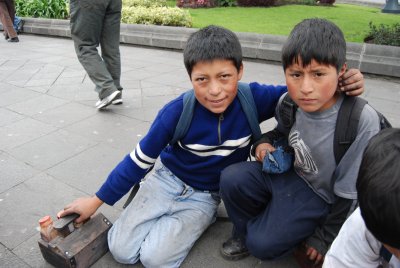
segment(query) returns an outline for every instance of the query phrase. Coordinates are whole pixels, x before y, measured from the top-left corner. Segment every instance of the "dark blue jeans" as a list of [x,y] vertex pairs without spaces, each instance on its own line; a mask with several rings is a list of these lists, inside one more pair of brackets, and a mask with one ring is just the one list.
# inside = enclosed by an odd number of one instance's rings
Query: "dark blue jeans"
[[279,258],[289,253],[300,243],[313,234],[317,226],[322,223],[329,212],[330,206],[311,189],[304,180],[297,175],[293,170],[282,174],[265,174],[262,170],[262,164],[258,162],[242,162],[228,167],[222,172],[220,190],[228,214],[234,225],[234,236],[245,238],[247,247],[252,255],[262,260]]

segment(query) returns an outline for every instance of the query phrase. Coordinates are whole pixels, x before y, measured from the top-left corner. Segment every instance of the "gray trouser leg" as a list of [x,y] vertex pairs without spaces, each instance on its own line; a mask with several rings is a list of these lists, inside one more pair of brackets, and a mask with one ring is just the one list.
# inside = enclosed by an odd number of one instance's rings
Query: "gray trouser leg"
[[[71,36],[74,42],[76,53],[80,62],[95,85],[100,99],[102,99],[110,94],[120,88],[120,66],[119,39],[119,32],[121,13],[121,0],[70,0],[71,30]],[[100,56],[97,49],[100,43],[102,46],[102,52],[106,59]],[[111,21],[113,25],[108,25]]]
[[111,0],[109,6],[109,8],[106,12],[105,17],[103,23],[103,29],[100,41],[102,56],[107,69],[110,73],[113,79],[114,83],[118,90],[122,90],[120,83],[121,69],[121,65],[119,45],[120,37],[121,4],[122,5],[120,0]]

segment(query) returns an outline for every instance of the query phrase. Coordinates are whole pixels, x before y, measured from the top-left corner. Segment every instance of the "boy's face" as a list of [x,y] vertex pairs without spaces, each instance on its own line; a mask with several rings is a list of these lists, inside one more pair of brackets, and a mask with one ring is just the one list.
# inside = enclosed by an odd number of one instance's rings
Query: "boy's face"
[[338,85],[338,79],[346,70],[346,63],[338,73],[334,66],[330,65],[321,64],[314,60],[307,66],[303,66],[300,58],[298,63],[293,62],[285,71],[286,81],[289,95],[302,110],[306,112],[314,112],[326,110],[333,106],[336,102],[339,95],[336,92]]
[[243,71],[243,64],[240,68],[239,73],[232,61],[218,59],[210,61],[203,61],[196,63],[193,67],[191,75],[191,80],[194,90],[196,98],[205,108],[214,113],[218,114],[223,113],[232,102],[237,94],[237,82],[241,79]]

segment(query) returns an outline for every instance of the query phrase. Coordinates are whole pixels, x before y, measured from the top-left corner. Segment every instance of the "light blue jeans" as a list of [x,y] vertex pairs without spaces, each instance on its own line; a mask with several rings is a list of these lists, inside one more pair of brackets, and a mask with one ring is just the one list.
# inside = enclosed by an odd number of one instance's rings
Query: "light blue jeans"
[[158,161],[153,173],[141,182],[139,191],[128,207],[123,211],[120,217],[111,228],[108,234],[109,249],[116,261],[127,264],[133,264],[140,260],[145,267],[179,267],[189,252],[195,242],[201,235],[216,219],[216,212],[220,201],[219,194],[195,190],[180,180],[169,170]]

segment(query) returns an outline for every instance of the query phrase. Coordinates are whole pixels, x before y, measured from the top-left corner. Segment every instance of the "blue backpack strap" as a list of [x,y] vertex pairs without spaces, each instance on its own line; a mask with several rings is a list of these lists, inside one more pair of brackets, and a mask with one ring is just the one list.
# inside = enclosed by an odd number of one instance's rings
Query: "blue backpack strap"
[[193,89],[184,93],[183,98],[183,110],[175,129],[174,135],[172,139],[169,144],[172,145],[176,143],[179,140],[184,137],[190,126],[194,111],[194,107],[196,103],[196,99],[195,96],[194,91]]
[[244,112],[251,128],[253,136],[252,138],[253,140],[257,140],[262,137],[261,136],[261,130],[259,125],[257,108],[255,102],[254,103],[254,98],[250,88],[249,84],[240,82],[238,84],[238,97]]
[[380,255],[385,261],[389,263],[392,257],[392,253],[390,253],[382,244],[380,251]]

